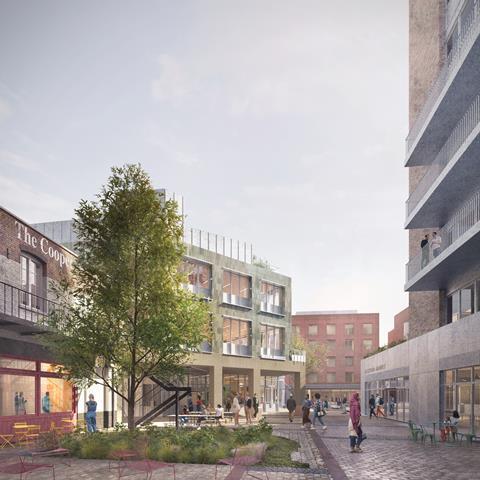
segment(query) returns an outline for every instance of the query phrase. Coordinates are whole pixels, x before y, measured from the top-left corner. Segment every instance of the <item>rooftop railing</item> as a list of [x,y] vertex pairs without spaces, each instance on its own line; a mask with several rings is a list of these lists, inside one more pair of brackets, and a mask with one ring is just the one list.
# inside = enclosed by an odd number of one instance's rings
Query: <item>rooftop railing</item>
[[406,203],[407,216],[410,215],[431,186],[450,162],[468,138],[474,129],[480,125],[480,95],[478,95],[472,103],[462,118],[458,123],[445,143],[433,162],[424,175],[417,186],[408,199]]
[[426,100],[411,129],[406,140],[407,156],[409,156],[412,148],[416,141],[424,124],[434,105],[438,99],[445,86],[450,80],[457,67],[462,64],[466,56],[480,32],[480,2],[477,2],[471,13],[463,22],[461,31],[458,37],[458,41],[449,53],[437,77],[431,86],[427,95]]
[[194,246],[244,262],[252,264],[254,258],[252,245],[245,242],[241,242],[237,240],[194,228],[185,229],[184,236],[185,243]]
[[16,318],[26,320],[38,324],[43,324],[47,317],[60,307],[57,303],[35,294],[26,291],[9,284],[0,281],[0,313]]
[[412,258],[407,264],[406,272],[407,281],[409,281],[422,270],[435,260],[445,250],[463,235],[476,225],[480,220],[480,191],[472,196],[452,217],[441,229],[437,230],[437,235],[441,238],[440,248],[435,252],[430,248],[430,244],[423,248],[418,255]]

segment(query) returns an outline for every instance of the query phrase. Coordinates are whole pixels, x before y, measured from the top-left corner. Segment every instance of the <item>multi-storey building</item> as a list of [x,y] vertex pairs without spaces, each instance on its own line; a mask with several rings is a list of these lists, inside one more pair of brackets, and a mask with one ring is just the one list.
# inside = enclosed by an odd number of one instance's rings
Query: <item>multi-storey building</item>
[[393,343],[408,339],[409,333],[409,308],[407,307],[400,312],[394,316],[394,328],[388,332],[388,343],[389,345]]
[[352,392],[360,390],[360,362],[364,355],[377,349],[379,345],[379,313],[358,313],[354,311],[312,311],[308,312],[298,312],[293,316],[292,323],[295,334],[299,335],[307,343],[321,346],[315,349],[321,357],[318,369],[314,371],[307,371],[306,388],[313,393],[319,392],[323,398],[330,400],[349,398]]
[[[184,384],[192,387],[192,396],[201,395],[207,405],[226,404],[228,399],[232,400],[232,393],[237,391],[242,399],[247,395],[257,394],[261,409],[268,410],[284,406],[288,394],[293,393],[300,405],[305,381],[305,354],[291,349],[291,278],[271,270],[266,262],[256,261],[250,245],[203,231],[190,229],[185,231],[186,255],[182,266],[189,282],[185,287],[210,303],[212,315],[212,340],[199,346],[199,352],[192,354]],[[148,417],[150,411],[165,400],[167,393],[157,386],[154,380],[147,379],[139,395],[135,416],[139,419]],[[35,224],[37,229],[71,245],[75,240],[72,220]]]
[[478,326],[480,315],[480,260],[478,254],[480,243],[480,165],[478,161],[480,146],[480,2],[476,0],[410,0],[410,131],[407,138],[406,165],[409,169],[409,195],[406,207],[406,227],[409,233],[409,257],[405,289],[409,294],[409,341],[362,362],[364,399],[371,393],[382,392],[387,397],[401,398],[394,416],[402,420],[410,419],[423,424],[441,421],[455,410],[460,413],[460,429],[480,433],[480,330]]
[[[78,398],[76,389],[57,374],[55,359],[49,351],[45,349],[39,339],[45,331],[43,321],[50,312],[58,308],[53,291],[54,284],[69,276],[70,268],[75,257],[73,253],[0,206],[0,433],[12,433],[13,424],[22,421],[32,425],[39,425],[42,431],[49,430],[53,421],[58,427],[65,426],[64,419],[71,419],[76,412]],[[99,425],[112,425],[112,403],[106,400],[102,392],[97,394]],[[42,401],[48,391],[49,401],[48,412]]]

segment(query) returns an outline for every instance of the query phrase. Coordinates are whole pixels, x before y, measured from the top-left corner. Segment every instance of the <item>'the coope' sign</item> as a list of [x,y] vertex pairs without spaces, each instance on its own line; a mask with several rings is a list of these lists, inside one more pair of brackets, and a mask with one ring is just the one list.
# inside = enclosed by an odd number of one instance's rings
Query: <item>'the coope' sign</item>
[[51,245],[48,239],[42,236],[38,238],[29,231],[28,227],[17,221],[14,222],[17,229],[17,235],[18,239],[31,247],[35,249],[39,249],[44,255],[49,257],[58,262],[61,268],[68,267],[70,266],[70,259],[61,251],[53,245]]

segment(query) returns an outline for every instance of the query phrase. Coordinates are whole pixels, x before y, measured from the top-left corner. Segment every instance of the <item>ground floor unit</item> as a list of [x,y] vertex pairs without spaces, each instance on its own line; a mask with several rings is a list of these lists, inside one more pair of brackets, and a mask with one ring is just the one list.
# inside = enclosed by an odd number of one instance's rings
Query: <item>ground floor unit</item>
[[368,415],[368,401],[371,395],[380,394],[384,400],[384,406],[386,417],[405,422],[411,420],[416,423],[431,427],[435,421],[436,427],[456,410],[460,415],[459,427],[461,431],[470,432],[480,435],[480,328],[480,314],[474,314],[453,323],[448,324],[426,334],[409,340],[363,360],[361,370],[362,412]]
[[335,404],[339,405],[343,403],[346,398],[348,402],[354,392],[359,392],[360,388],[360,384],[311,384],[307,383],[305,387],[306,392],[313,398],[316,393],[320,394],[322,400],[326,401],[330,404],[335,405]]

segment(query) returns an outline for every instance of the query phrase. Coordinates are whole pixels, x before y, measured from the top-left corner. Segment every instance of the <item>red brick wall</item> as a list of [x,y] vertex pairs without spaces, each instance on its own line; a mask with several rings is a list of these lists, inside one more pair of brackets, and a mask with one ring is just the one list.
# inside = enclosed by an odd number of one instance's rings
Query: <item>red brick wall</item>
[[[336,363],[335,367],[325,367],[323,371],[318,371],[318,383],[326,383],[327,373],[336,372],[336,384],[345,384],[345,372],[353,372],[354,376],[353,383],[360,383],[360,363],[362,359],[367,352],[362,349],[362,343],[363,339],[372,339],[372,350],[376,350],[379,345],[379,313],[341,313],[339,314],[322,314],[306,315],[298,314],[292,316],[292,325],[300,327],[300,335],[307,341],[314,341],[323,344],[327,344],[327,340],[336,340],[336,346],[335,350],[328,350],[326,356],[336,358]],[[362,325],[368,323],[373,324],[373,330],[372,335],[363,335]],[[336,332],[335,336],[330,336],[326,334],[327,324],[336,324]],[[318,335],[312,336],[308,335],[308,325],[318,325]],[[354,352],[345,349],[344,343],[346,339],[353,339],[354,343]],[[354,335],[345,335],[345,324],[354,324]],[[353,367],[345,366],[345,356],[353,356]]]
[[404,324],[409,321],[410,316],[409,312],[409,308],[407,307],[396,315],[394,317],[394,328],[388,332],[388,342],[389,344],[395,341],[399,341],[404,339]]
[[63,247],[41,234],[17,217],[0,207],[0,255],[15,262],[20,262],[20,255],[22,251],[28,253],[44,262],[44,275],[51,280],[59,281],[68,276],[73,261],[75,256]]

